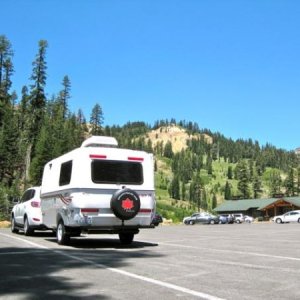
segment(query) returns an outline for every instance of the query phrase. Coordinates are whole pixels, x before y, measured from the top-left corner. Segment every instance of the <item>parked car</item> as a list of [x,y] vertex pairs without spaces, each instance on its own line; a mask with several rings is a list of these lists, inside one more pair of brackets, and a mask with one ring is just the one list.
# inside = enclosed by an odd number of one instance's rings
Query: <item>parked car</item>
[[234,222],[234,216],[231,214],[223,214],[219,216],[225,218],[226,218],[227,222],[226,220],[226,223],[231,224],[235,223]]
[[233,214],[234,218],[234,222],[239,224],[244,222],[244,215],[242,214]]
[[244,221],[247,223],[251,223],[255,220],[254,219],[253,217],[248,215],[244,215]]
[[183,219],[183,223],[187,225],[193,225],[198,223],[207,224],[218,224],[219,222],[219,216],[216,216],[206,212],[201,212],[203,213],[194,213],[192,216],[186,217]]
[[40,194],[40,187],[33,187],[26,190],[22,196],[19,202],[13,206],[11,214],[11,230],[13,233],[17,233],[21,230],[23,230],[25,235],[29,235],[33,234],[35,229],[46,229],[42,221],[41,203]]
[[157,213],[156,213],[153,218],[151,224],[155,225],[153,226],[157,226],[164,221],[163,220],[163,219],[161,215]]
[[228,222],[228,218],[224,215],[219,215],[219,223],[222,224],[227,224]]
[[279,215],[272,218],[272,221],[277,223],[278,224],[283,223],[296,222],[300,223],[300,210],[293,210],[295,211],[290,211],[282,215]]

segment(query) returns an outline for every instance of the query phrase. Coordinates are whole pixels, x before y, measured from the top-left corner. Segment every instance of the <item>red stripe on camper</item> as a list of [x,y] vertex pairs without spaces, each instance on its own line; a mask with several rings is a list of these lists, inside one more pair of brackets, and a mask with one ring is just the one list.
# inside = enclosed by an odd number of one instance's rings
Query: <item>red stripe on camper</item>
[[69,205],[71,203],[72,199],[72,197],[64,197],[64,196],[60,194],[59,197],[62,202],[66,205]]
[[104,155],[91,154],[90,157],[92,159],[106,159],[107,157],[108,156]]
[[142,161],[145,159],[141,157],[128,157],[128,160],[135,161]]

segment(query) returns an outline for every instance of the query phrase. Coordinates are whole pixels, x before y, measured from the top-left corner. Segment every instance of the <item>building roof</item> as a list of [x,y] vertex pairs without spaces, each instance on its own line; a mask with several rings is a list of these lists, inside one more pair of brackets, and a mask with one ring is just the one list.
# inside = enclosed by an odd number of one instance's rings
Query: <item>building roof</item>
[[217,212],[244,211],[246,211],[252,208],[253,209],[262,210],[267,207],[277,202],[278,201],[284,201],[300,207],[300,197],[285,197],[283,198],[279,198],[259,199],[255,199],[233,200],[226,200],[221,204],[214,209]]

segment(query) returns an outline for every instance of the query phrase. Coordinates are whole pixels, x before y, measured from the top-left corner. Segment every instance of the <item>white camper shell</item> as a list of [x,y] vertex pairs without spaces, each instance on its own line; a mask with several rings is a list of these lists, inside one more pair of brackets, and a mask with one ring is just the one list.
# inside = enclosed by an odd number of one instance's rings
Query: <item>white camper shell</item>
[[43,217],[43,222],[47,227],[56,231],[58,244],[67,244],[72,236],[79,236],[81,232],[94,233],[112,233],[119,234],[120,242],[127,245],[133,241],[134,234],[138,233],[140,228],[154,228],[151,222],[155,212],[154,169],[153,155],[142,151],[117,148],[117,142],[114,137],[93,136],[82,143],[81,147],[52,160],[45,165],[43,175],[41,189],[41,206]]

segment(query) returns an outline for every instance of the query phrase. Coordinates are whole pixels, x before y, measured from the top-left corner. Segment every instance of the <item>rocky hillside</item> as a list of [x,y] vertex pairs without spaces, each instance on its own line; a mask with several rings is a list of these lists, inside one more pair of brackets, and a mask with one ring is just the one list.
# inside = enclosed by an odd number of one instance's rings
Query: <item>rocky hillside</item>
[[155,130],[150,131],[147,135],[150,140],[151,140],[153,147],[162,142],[164,146],[169,141],[170,141],[172,145],[172,149],[174,153],[179,152],[183,149],[187,149],[187,141],[192,139],[193,138],[199,138],[202,136],[207,143],[210,144],[214,141],[212,139],[209,135],[205,134],[199,134],[189,135],[186,130],[175,125],[169,125],[171,126],[167,126],[161,127]]

